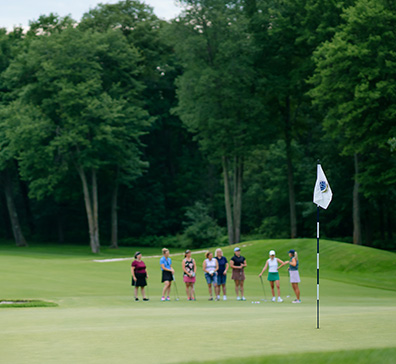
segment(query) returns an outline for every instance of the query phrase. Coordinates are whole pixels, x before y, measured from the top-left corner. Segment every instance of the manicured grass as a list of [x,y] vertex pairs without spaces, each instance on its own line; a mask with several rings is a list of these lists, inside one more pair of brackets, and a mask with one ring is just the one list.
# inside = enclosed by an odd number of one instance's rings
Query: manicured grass
[[[395,356],[396,341],[394,331],[396,324],[396,254],[329,241],[322,241],[321,268],[321,328],[316,330],[316,240],[292,240],[255,241],[241,244],[242,253],[247,259],[246,302],[236,302],[232,280],[228,280],[228,301],[209,302],[206,283],[200,269],[204,257],[202,253],[193,255],[199,266],[196,287],[198,302],[186,302],[180,266],[183,256],[173,257],[180,301],[174,301],[174,288],[171,302],[160,302],[161,286],[158,258],[148,258],[149,255],[160,255],[160,249],[140,249],[149,271],[149,302],[134,302],[130,279],[130,261],[98,263],[93,259],[131,257],[137,249],[103,250],[99,257],[90,253],[88,247],[32,247],[22,249],[0,244],[1,296],[6,298],[37,299],[58,303],[58,308],[25,308],[0,310],[0,363],[107,363],[140,362],[148,363],[223,362],[231,360],[247,363],[288,362],[295,356],[293,363],[364,363],[374,362],[391,363]],[[301,287],[303,304],[297,305],[291,304],[292,297],[286,299],[289,289],[286,270],[281,271],[281,286],[284,303],[250,303],[263,299],[263,294],[258,275],[270,249],[276,249],[279,259],[286,259],[288,249],[295,248],[299,253],[302,280]],[[227,259],[232,256],[232,246],[224,249]],[[269,284],[265,282],[266,296],[270,296]]]

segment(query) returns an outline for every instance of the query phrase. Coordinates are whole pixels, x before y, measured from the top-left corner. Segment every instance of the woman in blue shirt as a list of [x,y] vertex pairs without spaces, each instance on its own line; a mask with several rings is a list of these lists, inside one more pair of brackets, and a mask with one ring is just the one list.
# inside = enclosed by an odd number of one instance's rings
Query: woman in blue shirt
[[174,270],[172,267],[172,261],[168,254],[170,254],[168,249],[164,248],[165,249],[162,249],[163,256],[160,260],[160,264],[162,272],[162,281],[164,284],[161,301],[170,301],[170,297],[171,283],[173,280]]

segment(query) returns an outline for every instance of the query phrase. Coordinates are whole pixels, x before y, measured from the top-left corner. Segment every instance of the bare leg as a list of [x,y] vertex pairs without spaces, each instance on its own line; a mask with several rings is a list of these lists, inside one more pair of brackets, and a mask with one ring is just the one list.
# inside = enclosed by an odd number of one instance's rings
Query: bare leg
[[145,292],[145,288],[143,287],[141,287],[141,293],[143,298],[145,299],[146,297]]
[[270,281],[271,290],[272,294],[272,297],[275,297],[274,285],[274,281]]
[[168,291],[167,296],[170,296],[171,287],[171,283],[173,282],[169,281],[169,285],[167,289],[167,293]]
[[210,297],[212,298],[212,284],[208,284],[208,289]]
[[138,288],[136,285],[135,288],[134,293],[136,299],[138,296]]
[[215,285],[215,292],[216,296],[219,296],[220,294],[220,286],[219,285]]
[[[226,295],[226,285],[224,284],[222,284],[222,287],[223,295]],[[220,292],[220,288],[219,286],[219,290]]]
[[187,298],[190,298],[190,285],[189,287],[190,283],[185,283]]
[[237,296],[239,296],[239,282],[240,282],[239,280],[235,280],[235,291]]
[[281,296],[280,291],[280,281],[278,280],[276,281],[275,281],[277,289],[278,295],[279,298]]
[[195,295],[194,288],[194,283],[190,283],[190,298],[193,299],[194,299]]
[[242,281],[244,280],[240,281],[240,286],[241,296],[244,297],[244,281]]
[[299,288],[298,283],[292,283],[292,286],[294,291],[296,295],[296,297],[299,301],[300,297],[300,292]]
[[162,291],[162,296],[165,297],[168,291],[169,293],[170,289],[170,283],[169,281],[165,281],[164,284],[163,293]]

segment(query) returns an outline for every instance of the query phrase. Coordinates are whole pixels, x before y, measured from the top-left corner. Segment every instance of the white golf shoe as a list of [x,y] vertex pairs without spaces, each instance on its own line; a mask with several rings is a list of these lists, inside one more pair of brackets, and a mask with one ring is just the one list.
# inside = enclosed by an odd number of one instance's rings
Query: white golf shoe
[[274,302],[276,302],[276,298],[274,297],[272,297],[271,301]]
[[277,302],[281,303],[282,301],[283,303],[283,299],[280,297],[278,297]]

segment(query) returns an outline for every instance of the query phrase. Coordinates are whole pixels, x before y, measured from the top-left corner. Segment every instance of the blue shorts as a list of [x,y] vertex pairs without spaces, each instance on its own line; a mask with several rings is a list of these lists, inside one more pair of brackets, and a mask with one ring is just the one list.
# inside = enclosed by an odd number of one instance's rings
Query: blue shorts
[[207,282],[207,284],[217,284],[217,274],[216,272],[212,275],[211,275],[207,273],[205,273],[205,277]]
[[226,281],[227,275],[222,274],[218,274],[217,277],[217,285],[227,284],[226,283]]

